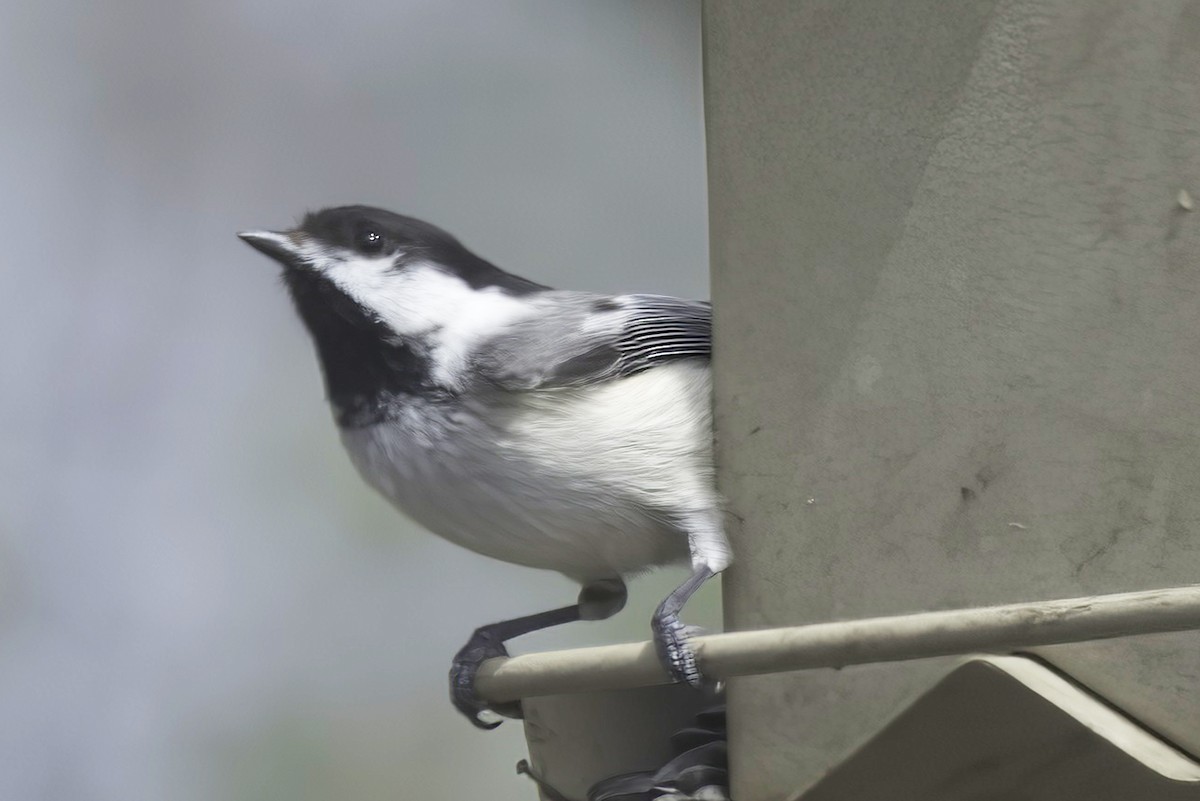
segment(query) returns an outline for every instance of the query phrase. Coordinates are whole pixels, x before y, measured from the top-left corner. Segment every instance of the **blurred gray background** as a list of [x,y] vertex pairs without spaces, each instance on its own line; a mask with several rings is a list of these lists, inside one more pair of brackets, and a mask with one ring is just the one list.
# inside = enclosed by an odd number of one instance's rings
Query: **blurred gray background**
[[[0,294],[0,414],[6,434],[0,453],[0,799],[530,799],[533,788],[511,768],[526,751],[519,723],[479,733],[449,710],[445,687],[447,661],[476,624],[569,603],[576,589],[561,577],[495,563],[445,544],[408,523],[362,485],[336,443],[309,343],[268,262],[233,237],[238,229],[287,225],[308,208],[352,202],[371,203],[430,219],[500,265],[551,285],[707,297],[705,191],[697,2],[342,2],[7,2],[0,8],[0,169],[3,290]],[[652,605],[681,577],[671,572],[638,581],[628,610],[614,620],[526,638],[515,651],[646,638]],[[712,625],[719,618],[714,587],[691,610],[691,620]]]

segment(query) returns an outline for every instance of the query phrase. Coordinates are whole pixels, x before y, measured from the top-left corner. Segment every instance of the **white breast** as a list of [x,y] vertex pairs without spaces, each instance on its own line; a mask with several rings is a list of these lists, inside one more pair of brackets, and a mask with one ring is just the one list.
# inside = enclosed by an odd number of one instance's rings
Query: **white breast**
[[515,395],[450,409],[426,404],[407,407],[396,420],[343,432],[343,442],[364,478],[412,518],[442,537],[483,554],[519,564],[556,570],[581,580],[624,574],[688,557],[688,535],[679,527],[680,515],[715,510],[711,457],[710,380],[706,363],[682,361],[597,387]]

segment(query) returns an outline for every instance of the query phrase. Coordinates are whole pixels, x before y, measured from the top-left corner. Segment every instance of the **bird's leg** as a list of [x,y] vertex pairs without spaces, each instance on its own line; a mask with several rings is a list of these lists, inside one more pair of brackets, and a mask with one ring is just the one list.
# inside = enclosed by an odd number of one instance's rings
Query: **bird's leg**
[[509,639],[537,630],[580,620],[580,609],[577,604],[557,609],[478,627],[464,646],[455,654],[450,671],[450,694],[453,705],[477,727],[483,729],[493,729],[503,721],[484,722],[478,715],[485,710],[492,710],[510,717],[521,717],[520,704],[490,705],[479,698],[473,685],[481,663],[491,658],[509,656],[504,644]]
[[695,653],[688,642],[689,638],[687,627],[680,621],[679,614],[686,602],[714,572],[707,565],[701,564],[690,577],[664,599],[656,611],[651,622],[654,643],[660,661],[675,682],[684,681],[696,688],[702,686],[702,677],[697,665]]
[[703,583],[726,568],[732,559],[729,543],[724,534],[719,511],[713,508],[680,516],[677,520],[678,527],[687,533],[693,573],[660,604],[651,622],[654,643],[661,663],[675,682],[684,681],[694,687],[701,687],[703,679],[697,666],[695,653],[689,644],[689,629],[679,620],[679,614],[685,604]]
[[450,695],[453,705],[478,728],[493,729],[503,721],[484,722],[479,716],[485,710],[491,710],[509,717],[521,718],[520,703],[502,704],[488,704],[479,697],[474,688],[475,678],[482,663],[491,658],[509,656],[504,643],[510,639],[538,630],[580,620],[599,620],[613,615],[623,607],[626,597],[625,585],[619,577],[590,582],[582,588],[577,604],[479,627],[454,657],[450,671]]

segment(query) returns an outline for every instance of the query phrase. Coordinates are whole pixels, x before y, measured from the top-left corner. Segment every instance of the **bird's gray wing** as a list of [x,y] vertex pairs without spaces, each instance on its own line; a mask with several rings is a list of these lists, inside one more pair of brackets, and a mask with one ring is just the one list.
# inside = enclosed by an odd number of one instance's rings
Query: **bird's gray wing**
[[475,366],[482,378],[504,389],[523,390],[577,387],[633,375],[660,365],[684,359],[709,359],[711,355],[711,306],[708,302],[684,300],[665,296],[637,294],[611,297],[580,293],[546,292],[540,311],[483,344],[475,354]]

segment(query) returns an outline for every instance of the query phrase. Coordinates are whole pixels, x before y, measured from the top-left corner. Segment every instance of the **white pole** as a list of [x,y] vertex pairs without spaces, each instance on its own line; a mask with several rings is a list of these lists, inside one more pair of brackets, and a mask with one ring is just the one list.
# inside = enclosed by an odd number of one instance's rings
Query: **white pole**
[[[694,642],[699,664],[705,675],[718,680],[738,676],[916,659],[976,652],[1006,652],[1026,647],[1105,639],[1161,632],[1200,629],[1200,584],[1185,587],[949,611],[932,612],[698,637]],[[481,667],[475,687],[486,700],[500,702],[533,696],[639,687],[668,683],[650,642],[539,653],[490,660]]]

